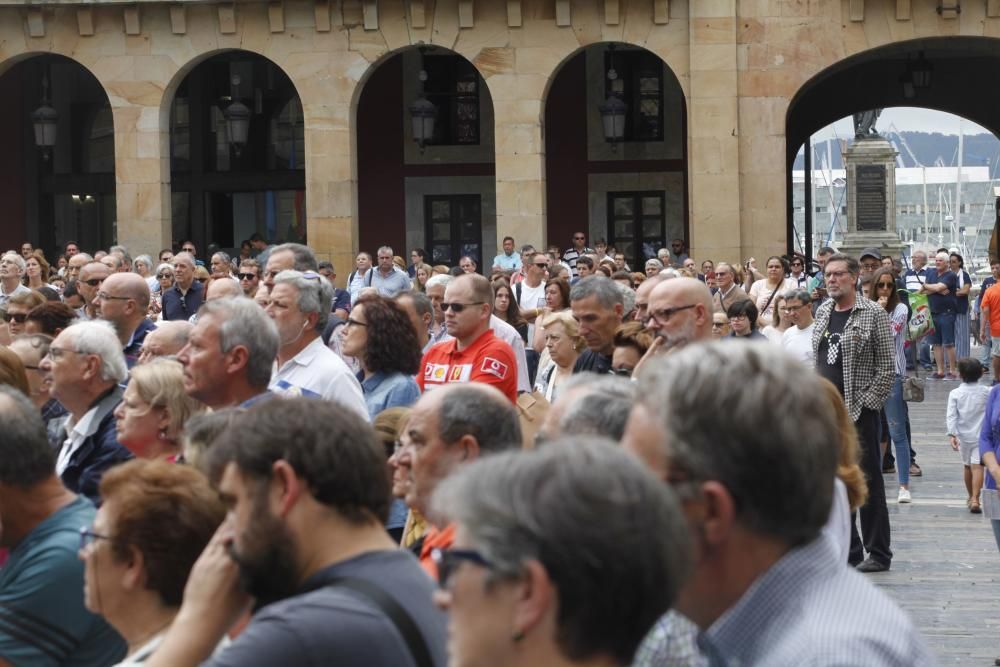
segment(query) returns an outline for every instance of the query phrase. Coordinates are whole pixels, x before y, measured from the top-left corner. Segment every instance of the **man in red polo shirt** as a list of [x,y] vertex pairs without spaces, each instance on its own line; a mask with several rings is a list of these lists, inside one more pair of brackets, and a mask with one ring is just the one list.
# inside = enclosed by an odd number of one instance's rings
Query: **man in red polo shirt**
[[454,338],[435,345],[425,353],[421,362],[422,371],[416,377],[422,391],[457,382],[480,382],[495,386],[514,404],[517,399],[517,366],[513,351],[509,344],[497,338],[489,326],[493,303],[493,292],[488,280],[483,276],[476,274],[465,274],[454,279],[447,286],[441,308],[444,313],[446,330]]

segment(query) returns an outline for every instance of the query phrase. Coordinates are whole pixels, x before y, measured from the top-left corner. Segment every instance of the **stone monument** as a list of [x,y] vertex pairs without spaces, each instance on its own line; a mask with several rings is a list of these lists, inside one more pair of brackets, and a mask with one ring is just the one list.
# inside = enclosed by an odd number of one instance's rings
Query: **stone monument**
[[875,124],[882,109],[877,109],[854,114],[855,140],[843,155],[846,170],[848,230],[838,250],[856,257],[866,248],[878,248],[883,255],[890,254],[894,259],[901,256],[903,246],[897,232],[895,198],[895,161],[898,153],[886,139],[877,133]]

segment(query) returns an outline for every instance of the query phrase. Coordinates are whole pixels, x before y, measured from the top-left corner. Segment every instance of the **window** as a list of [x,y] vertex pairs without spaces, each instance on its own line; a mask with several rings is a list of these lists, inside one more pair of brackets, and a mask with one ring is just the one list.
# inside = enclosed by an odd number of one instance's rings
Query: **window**
[[665,194],[659,190],[650,192],[620,192],[608,194],[608,232],[609,244],[625,255],[627,262],[636,270],[641,270],[647,259],[656,257],[657,251],[665,246]]
[[478,145],[480,141],[480,108],[479,99],[481,84],[479,73],[469,61],[459,55],[425,55],[424,68],[427,73],[425,92],[427,98],[438,109],[434,125],[434,136],[428,143],[438,145]]
[[465,255],[469,255],[481,266],[482,260],[481,195],[452,195],[450,196],[425,196],[424,201],[425,209],[426,243],[431,256],[431,264],[458,265],[460,258]]
[[627,105],[624,141],[663,141],[663,63],[657,55],[644,51],[615,50],[613,56],[605,51],[605,73],[613,68],[618,75],[614,80],[605,78],[606,86],[605,96],[612,94],[616,95]]

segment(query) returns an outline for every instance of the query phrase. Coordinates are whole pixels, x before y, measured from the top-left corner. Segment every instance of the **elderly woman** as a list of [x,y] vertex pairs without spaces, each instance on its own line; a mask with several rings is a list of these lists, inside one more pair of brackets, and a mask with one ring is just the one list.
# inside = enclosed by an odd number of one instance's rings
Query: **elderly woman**
[[[444,480],[433,497],[433,508],[456,524],[454,547],[434,551],[441,589],[435,600],[450,613],[450,655],[455,664],[506,667],[629,665],[648,628],[671,606],[688,571],[691,557],[687,524],[670,486],[657,482],[637,461],[606,441],[581,437],[526,452],[495,454],[463,467],[458,473]],[[573,511],[566,511],[565,499],[572,499]],[[600,529],[595,528],[594,517],[600,517]]]
[[159,282],[153,272],[153,261],[150,255],[143,254],[136,257],[132,263],[133,271],[145,279],[151,292],[155,292],[159,290]]
[[183,366],[178,362],[168,359],[157,359],[147,364],[136,366],[132,369],[130,379],[122,400],[115,411],[118,442],[127,448],[138,458],[175,460],[181,452],[181,436],[186,421],[193,415],[205,409],[202,404],[188,395],[184,388]]
[[358,376],[370,418],[373,418],[387,408],[412,405],[419,397],[419,388],[412,376],[419,370],[421,350],[414,328],[407,315],[393,300],[379,295],[361,296],[352,309],[346,324],[341,330],[341,353],[357,360],[362,368]]
[[585,342],[579,334],[579,325],[568,310],[543,315],[540,328],[551,363],[544,367],[539,372],[535,387],[550,403],[554,402],[558,394],[558,388],[572,376],[574,366],[580,353],[585,348]]
[[392,491],[393,499],[385,526],[390,535],[396,543],[401,543],[409,511],[404,499],[408,485],[404,480],[405,472],[394,463],[400,439],[411,409],[407,407],[391,407],[377,414],[371,422],[377,438],[385,449],[389,472],[392,479]]
[[[550,271],[550,276],[545,286],[544,295],[546,306],[536,320],[536,322],[546,315],[567,310],[570,306],[570,288],[569,281],[564,278],[553,278]],[[535,326],[531,348],[537,352],[542,353],[546,346],[542,327]]]
[[768,340],[757,328],[758,309],[752,301],[745,300],[736,302],[729,306],[726,312],[728,318],[731,331],[729,338],[744,338],[750,340],[758,339],[763,340]]
[[711,335],[713,339],[718,340],[730,335],[730,330],[728,317],[725,313],[717,312],[713,312],[713,319]]
[[91,526],[80,528],[80,555],[85,564],[84,603],[89,610],[104,617],[126,641],[129,651],[120,666],[142,664],[155,650],[178,612],[187,578],[194,563],[225,517],[225,509],[217,493],[202,474],[190,467],[151,461],[133,460],[110,469],[103,476],[100,491],[103,502]]
[[657,274],[665,268],[663,264],[659,259],[652,258],[645,261],[645,273],[647,277],[650,277]]

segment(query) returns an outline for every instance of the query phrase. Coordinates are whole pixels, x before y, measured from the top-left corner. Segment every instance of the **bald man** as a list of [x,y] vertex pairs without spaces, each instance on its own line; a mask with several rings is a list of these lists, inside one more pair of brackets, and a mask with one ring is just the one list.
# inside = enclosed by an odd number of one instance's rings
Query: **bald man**
[[679,277],[666,280],[656,285],[650,294],[646,325],[647,329],[654,337],[654,342],[650,349],[653,354],[661,353],[680,348],[694,342],[711,339],[713,316],[712,294],[705,284],[695,278]]
[[227,298],[243,297],[245,296],[239,282],[233,280],[225,277],[223,278],[213,279],[208,285],[206,292],[206,301],[210,301],[218,299]]
[[96,292],[93,302],[100,318],[112,324],[122,344],[128,367],[133,367],[137,362],[145,339],[149,332],[157,326],[146,317],[150,301],[150,291],[145,279],[134,273],[113,273],[106,277]]
[[161,357],[176,356],[187,343],[193,326],[190,322],[182,320],[161,321],[156,328],[148,332],[143,343],[138,360],[138,364],[144,364]]

